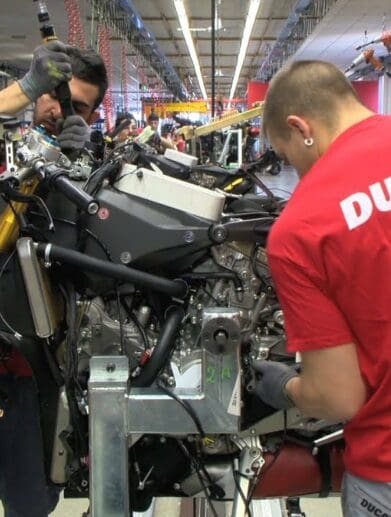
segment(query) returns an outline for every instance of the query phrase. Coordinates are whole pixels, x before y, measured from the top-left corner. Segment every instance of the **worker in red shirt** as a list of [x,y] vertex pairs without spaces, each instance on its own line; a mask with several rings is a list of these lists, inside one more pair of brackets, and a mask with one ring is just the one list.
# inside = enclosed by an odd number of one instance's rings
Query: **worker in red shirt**
[[270,84],[264,108],[263,129],[277,154],[297,169],[301,181],[271,232],[268,243],[269,263],[285,318],[288,351],[301,353],[302,368],[299,375],[295,369],[274,361],[254,361],[254,367],[260,374],[255,391],[261,399],[276,408],[286,409],[294,405],[308,416],[344,423],[346,473],[343,482],[342,506],[345,517],[391,516],[391,168],[391,117],[376,115],[362,104],[348,80],[334,65],[320,61],[298,61],[279,72]]

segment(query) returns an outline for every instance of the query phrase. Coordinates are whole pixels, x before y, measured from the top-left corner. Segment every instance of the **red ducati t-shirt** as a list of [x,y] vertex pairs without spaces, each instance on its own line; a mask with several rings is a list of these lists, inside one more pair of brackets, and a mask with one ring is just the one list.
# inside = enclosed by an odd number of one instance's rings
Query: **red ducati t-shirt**
[[356,417],[345,426],[346,451],[345,460],[347,470],[353,474],[374,481],[391,482],[391,117],[375,115],[355,125],[340,135],[301,181],[284,211],[272,229],[268,244],[270,266],[284,313],[289,351],[307,351],[354,342],[357,346],[360,369],[368,388],[369,398]]

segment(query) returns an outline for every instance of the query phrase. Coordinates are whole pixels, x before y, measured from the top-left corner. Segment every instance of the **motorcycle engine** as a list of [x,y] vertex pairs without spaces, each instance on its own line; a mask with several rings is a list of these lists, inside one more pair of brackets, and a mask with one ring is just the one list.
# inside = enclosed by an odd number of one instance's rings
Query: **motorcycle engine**
[[[203,310],[210,307],[223,307],[237,309],[239,314],[242,339],[246,352],[243,356],[243,366],[248,365],[250,358],[264,359],[285,356],[284,347],[285,337],[283,327],[283,316],[277,300],[267,265],[265,249],[246,242],[233,242],[212,247],[211,254],[189,273],[182,275],[191,286],[186,312],[170,363],[161,374],[160,379],[170,387],[177,386],[183,388],[190,387],[200,382],[201,370],[201,357],[200,336]],[[150,305],[144,300],[136,301],[137,296],[133,293],[127,296],[132,310],[124,311],[122,306],[119,312],[116,300],[105,300],[99,297],[92,300],[79,302],[80,308],[80,328],[78,345],[79,357],[79,372],[87,370],[89,358],[93,355],[113,355],[120,354],[122,346],[129,359],[131,371],[136,375],[143,357],[151,352],[157,342],[159,331],[157,320]]]

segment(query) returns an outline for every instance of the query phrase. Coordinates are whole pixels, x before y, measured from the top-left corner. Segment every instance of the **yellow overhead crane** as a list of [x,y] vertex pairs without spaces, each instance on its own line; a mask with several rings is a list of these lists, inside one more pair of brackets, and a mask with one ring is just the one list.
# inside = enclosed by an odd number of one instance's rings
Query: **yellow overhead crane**
[[184,126],[178,129],[179,133],[183,134],[185,140],[206,135],[229,126],[243,122],[262,115],[264,102],[260,102],[258,105],[247,111],[239,113],[231,113],[219,119],[198,127],[190,126]]

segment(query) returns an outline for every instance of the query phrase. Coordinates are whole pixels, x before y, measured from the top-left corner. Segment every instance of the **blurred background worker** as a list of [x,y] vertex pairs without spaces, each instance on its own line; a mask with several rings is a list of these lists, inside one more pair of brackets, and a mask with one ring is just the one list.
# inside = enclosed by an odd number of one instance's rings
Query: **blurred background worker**
[[115,146],[117,145],[133,139],[137,137],[138,133],[137,122],[133,114],[125,112],[119,112],[117,116],[114,130],[112,134],[112,138]]
[[158,130],[160,121],[159,116],[155,113],[151,113],[148,117],[148,123],[147,125],[137,139],[140,144],[147,144],[155,147],[158,152],[164,153],[165,149],[176,149],[176,146],[172,139],[171,134],[171,130],[166,132],[166,136],[161,136]]
[[139,136],[137,141],[141,144],[146,144],[150,142],[152,138],[153,137],[158,134],[159,120],[159,116],[155,113],[151,113],[148,117],[147,121],[147,125],[143,130]]

